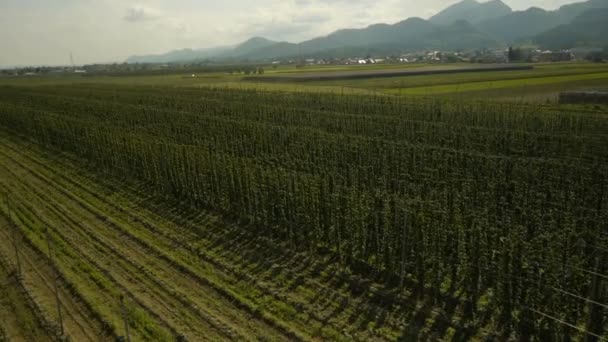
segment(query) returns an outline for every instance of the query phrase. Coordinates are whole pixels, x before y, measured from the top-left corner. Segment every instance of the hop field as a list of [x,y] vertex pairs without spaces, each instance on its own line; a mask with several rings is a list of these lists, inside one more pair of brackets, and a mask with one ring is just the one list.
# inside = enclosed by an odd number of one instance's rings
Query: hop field
[[[10,231],[29,260],[46,253],[48,240],[55,252],[52,267],[43,272],[58,273],[65,298],[67,334],[116,338],[127,330],[138,340],[437,340],[604,340],[608,335],[608,114],[565,107],[379,96],[275,92],[207,87],[193,88],[84,84],[78,85],[0,87],[0,188],[10,199],[0,206],[6,222],[0,256],[15,263]],[[41,311],[56,320],[52,304],[41,300]],[[36,262],[24,269],[25,277],[35,275]]]

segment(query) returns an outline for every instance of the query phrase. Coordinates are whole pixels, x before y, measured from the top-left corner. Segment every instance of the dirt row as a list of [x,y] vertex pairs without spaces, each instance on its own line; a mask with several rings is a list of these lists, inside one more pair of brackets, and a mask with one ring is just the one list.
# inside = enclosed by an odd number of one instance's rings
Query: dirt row
[[[248,340],[261,336],[269,336],[276,340],[287,339],[285,336],[251,316],[247,315],[207,284],[204,279],[199,279],[174,267],[167,257],[131,236],[124,227],[85,204],[78,202],[78,198],[63,189],[52,187],[53,182],[24,168],[3,154],[3,173],[13,177],[12,181],[4,185],[11,195],[21,202],[17,207],[21,211],[36,218],[38,223],[49,228],[53,237],[73,251],[78,259],[91,267],[98,273],[96,283],[110,292],[104,300],[111,304],[116,292],[126,294],[129,299],[145,310],[158,326],[176,336],[182,336],[189,340]],[[68,263],[75,258],[62,258],[58,255],[58,263]],[[115,313],[113,319],[115,327],[120,325]],[[142,339],[148,338],[142,330]]]
[[[81,341],[93,341],[112,340],[100,322],[96,320],[86,306],[68,291],[65,283],[57,278],[57,295],[55,291],[55,283],[56,271],[46,256],[42,254],[23,240],[21,235],[16,235],[14,230],[8,222],[2,217],[1,223],[3,227],[0,231],[0,259],[7,260],[6,265],[11,268],[14,283],[12,287],[22,287],[34,306],[33,311],[38,311],[43,316],[40,323],[46,331],[45,336],[37,336],[36,339],[52,338],[61,334],[58,306],[57,299],[61,308],[64,334],[74,340]],[[16,240],[21,272],[18,277],[15,247]],[[25,325],[33,328],[33,319]]]
[[397,77],[412,76],[447,74],[485,72],[512,71],[518,71],[533,70],[535,67],[528,65],[503,65],[498,64],[494,65],[489,65],[469,67],[467,66],[448,66],[436,67],[438,66],[398,69],[385,69],[350,71],[324,72],[311,72],[289,75],[250,77],[243,78],[245,81],[270,82],[300,82],[321,81],[344,80]]
[[[39,342],[53,341],[53,334],[47,321],[40,314],[40,309],[36,306],[27,290],[24,289],[17,275],[16,268],[8,261],[7,256],[2,253],[5,251],[0,251],[0,341],[41,341]],[[0,230],[4,233],[8,228],[8,224],[4,219],[0,217]],[[0,236],[0,239],[4,239],[4,236]]]
[[[82,176],[83,170],[64,162],[58,164],[37,153],[8,141],[1,141],[2,156],[12,168],[28,172],[22,181],[44,191],[29,191],[28,201],[44,203],[44,219],[51,225],[60,225],[63,238],[73,245],[85,240],[88,248],[77,246],[81,257],[111,276],[110,283],[116,282],[156,319],[157,324],[172,333],[192,339],[214,330],[220,339],[243,339],[247,336],[257,339],[310,339],[316,337],[337,340],[395,340],[424,321],[425,317],[437,317],[440,313],[423,303],[412,302],[404,298],[400,306],[398,302],[387,306],[382,293],[374,290],[374,285],[364,280],[359,281],[340,273],[331,258],[312,258],[304,253],[289,255],[261,239],[253,239],[239,227],[228,225],[218,217],[177,206],[165,207],[134,188],[120,189],[111,182]],[[203,299],[196,289],[206,284],[221,298]],[[156,302],[133,290],[144,291],[154,288],[154,296],[170,292],[174,298],[166,295]],[[187,313],[180,317],[166,308],[171,305],[182,305]],[[118,262],[105,265],[97,260],[107,255],[116,255]],[[191,323],[199,321],[207,326],[189,329]],[[245,320],[225,314],[233,312],[244,314]],[[87,241],[87,236],[94,236],[96,241]],[[233,297],[227,304],[221,300]],[[131,281],[125,274],[136,279]]]
[[[175,282],[181,279],[174,277],[179,273],[169,265],[156,260],[144,251],[138,245],[131,243],[129,239],[124,239],[121,232],[106,231],[106,224],[98,225],[90,215],[83,215],[82,208],[77,208],[55,203],[54,207],[48,207],[49,212],[54,213],[59,223],[64,227],[61,238],[79,249],[80,256],[90,264],[96,266],[113,284],[120,284],[120,290],[128,294],[141,306],[147,309],[166,328],[170,330],[173,335],[182,335],[187,337],[200,339],[209,336],[209,332],[218,329],[224,337],[230,339],[239,337],[226,326],[204,312],[177,313],[176,309],[182,305],[189,309],[197,308],[191,303],[183,299],[183,294],[168,285],[170,281]],[[146,265],[152,265],[162,272],[167,278],[157,279],[161,273],[157,274]],[[49,198],[38,192],[37,200],[52,203]],[[85,249],[77,244],[85,245],[84,241],[90,242],[92,249]],[[79,227],[83,230],[73,230],[66,234],[66,227]],[[200,322],[190,317],[197,314],[204,322]],[[59,197],[58,200],[65,204],[70,200]],[[109,259],[107,255],[118,256],[116,260]],[[131,260],[141,260],[140,264]],[[205,327],[204,321],[210,323]],[[192,327],[198,327],[192,331]]]
[[[318,272],[327,271],[326,277],[338,279],[334,269],[327,269],[335,260],[315,262],[311,259],[296,255],[292,258],[285,258],[284,254],[275,252],[268,256],[272,249],[264,249],[263,253],[247,251],[247,245],[256,244],[239,232],[227,238],[223,248],[218,241],[204,241],[194,232],[201,229],[199,216],[196,226],[183,221],[177,225],[167,222],[159,216],[151,220],[137,214],[146,210],[140,207],[130,207],[121,201],[121,206],[113,206],[108,202],[100,203],[102,196],[92,198],[86,196],[87,190],[74,182],[77,176],[63,174],[63,180],[71,184],[60,183],[61,187],[66,188],[72,186],[79,187],[78,193],[81,200],[93,203],[115,219],[121,216],[129,216],[130,234],[141,233],[140,237],[165,250],[171,250],[186,264],[191,264],[193,255],[217,267],[211,274],[203,268],[195,272],[204,273],[205,277],[222,278],[220,282],[251,291],[246,296],[264,306],[264,310],[269,312],[287,305],[287,309],[276,313],[298,329],[310,331],[312,335],[319,335],[323,329],[323,335],[350,340],[361,334],[360,340],[386,340],[385,335],[367,329],[367,320],[358,325],[356,311],[364,318],[366,313],[376,315],[377,311],[356,300],[350,301],[347,295],[333,289],[331,284],[323,284],[301,271],[307,268],[314,269]],[[226,227],[219,228],[218,217],[207,217],[206,225],[210,225],[209,229],[219,232],[226,232]],[[256,279],[250,275],[260,271],[269,272],[263,277]],[[256,262],[242,262],[244,257],[251,258],[256,257]],[[187,217],[187,213],[176,213],[178,217]],[[283,281],[276,278],[285,272]],[[36,163],[32,160],[28,160],[28,167]],[[94,196],[100,192],[89,192],[89,196]],[[235,230],[242,231],[239,227],[231,227]],[[248,240],[245,244],[236,240]],[[49,165],[38,165],[46,169]],[[239,266],[245,269],[239,272]],[[265,259],[260,265],[260,258]],[[273,302],[280,303],[273,307]]]

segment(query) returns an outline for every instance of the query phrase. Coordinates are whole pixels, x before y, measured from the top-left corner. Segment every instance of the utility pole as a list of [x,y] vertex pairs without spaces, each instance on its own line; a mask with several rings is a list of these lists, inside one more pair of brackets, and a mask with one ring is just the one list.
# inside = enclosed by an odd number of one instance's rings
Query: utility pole
[[75,71],[76,67],[75,69],[75,65],[73,55],[71,51],[70,54],[70,60],[73,71]]
[[45,231],[46,235],[48,250],[48,262],[52,269],[53,273],[53,279],[55,296],[58,315],[58,321],[60,328],[61,336],[64,336],[64,329],[62,313],[61,307],[61,303],[59,297],[57,279],[58,277],[53,260],[51,243],[50,234],[47,226]]
[[6,206],[7,208],[9,224],[13,229],[13,244],[15,252],[16,257],[17,269],[17,273],[18,279],[21,279],[22,273],[19,251],[18,240],[17,226],[13,223],[12,218],[10,203],[9,197],[8,193],[5,193]]
[[304,64],[303,58],[302,55],[301,43],[298,43],[299,56],[300,60],[300,64]]
[[130,338],[128,321],[127,312],[124,300],[124,295],[121,294],[120,297],[121,307],[123,316],[125,331],[126,336],[126,340],[127,342],[131,342]]

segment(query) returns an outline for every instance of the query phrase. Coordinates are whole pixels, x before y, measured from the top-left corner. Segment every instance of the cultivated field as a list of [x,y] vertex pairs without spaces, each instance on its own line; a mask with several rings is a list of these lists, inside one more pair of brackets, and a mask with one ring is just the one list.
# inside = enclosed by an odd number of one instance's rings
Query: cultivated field
[[479,99],[498,101],[538,103],[556,103],[560,92],[571,90],[581,90],[608,89],[608,66],[604,64],[576,63],[555,63],[549,64],[534,65],[534,70],[479,72],[411,76],[392,78],[384,78],[314,82],[312,86],[335,87],[347,92],[354,90],[360,91],[365,89],[378,94],[382,93],[393,96],[431,96],[435,97]]
[[362,79],[389,78],[403,76],[421,76],[436,75],[489,72],[533,70],[533,66],[529,65],[510,65],[498,64],[496,65],[466,66],[465,65],[447,66],[438,66],[403,68],[389,69],[391,68],[363,70],[356,70],[329,72],[325,71],[312,72],[268,76],[260,77],[247,77],[242,80],[249,81],[258,80],[268,82],[300,82],[321,81],[344,80]]
[[[130,84],[128,78],[111,78],[73,85],[67,79],[48,87],[49,78],[0,87],[0,191],[8,197],[0,205],[1,290],[10,299],[0,304],[22,308],[18,319],[1,321],[3,335],[59,337],[62,333],[75,341],[113,340],[128,333],[132,340],[232,341],[237,340],[368,341],[451,340],[605,340],[608,333],[608,203],[608,115],[602,108],[459,101],[397,96],[265,91],[185,83],[176,77],[172,86]],[[142,76],[130,81],[144,83]]]
[[[147,85],[178,87],[196,87],[227,88],[245,90],[327,93],[355,95],[380,95],[394,97],[439,97],[449,99],[476,99],[486,101],[555,104],[561,92],[568,91],[608,90],[608,65],[600,63],[552,63],[533,65],[534,70],[491,71],[428,75],[446,68],[457,69],[479,67],[469,64],[458,64],[447,66],[433,66],[422,64],[387,65],[327,66],[309,66],[298,69],[293,66],[267,67],[264,75],[250,76],[236,74],[232,75],[222,72],[212,72],[196,74],[156,73],[150,75],[133,73],[111,75],[19,77],[8,77],[0,78],[0,85],[21,85],[25,86],[46,85],[107,84],[142,86]],[[397,71],[407,73],[422,71],[426,75],[383,78],[325,80],[304,82],[289,80],[295,78],[303,78],[308,79],[312,76],[326,75],[330,78],[337,74],[393,73]],[[265,82],[266,79],[276,79],[282,82]]]

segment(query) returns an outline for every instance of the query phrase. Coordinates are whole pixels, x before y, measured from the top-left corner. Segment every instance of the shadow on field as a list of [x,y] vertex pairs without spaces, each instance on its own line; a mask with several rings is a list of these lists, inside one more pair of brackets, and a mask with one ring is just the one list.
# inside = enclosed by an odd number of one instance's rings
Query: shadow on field
[[[244,285],[255,289],[273,300],[292,307],[307,326],[314,326],[319,331],[329,327],[340,334],[358,340],[369,340],[386,339],[402,341],[447,339],[452,340],[466,340],[472,336],[472,332],[464,328],[466,320],[462,314],[464,303],[452,293],[437,301],[432,301],[429,294],[421,295],[412,290],[416,288],[414,280],[407,280],[403,288],[381,286],[382,276],[374,272],[357,272],[340,267],[338,258],[332,252],[320,250],[316,253],[290,249],[289,245],[279,240],[275,241],[259,234],[259,228],[249,225],[240,225],[234,221],[230,222],[219,215],[197,209],[169,199],[148,195],[149,186],[143,184],[132,186],[113,184],[106,187],[109,193],[118,194],[136,200],[138,212],[147,217],[160,217],[170,222],[182,233],[183,238],[175,242],[175,248],[204,251],[209,257],[202,258],[201,263],[209,262],[212,256],[214,262]],[[291,317],[277,317],[289,324],[293,323]],[[100,179],[99,183],[107,183],[107,179]]]

